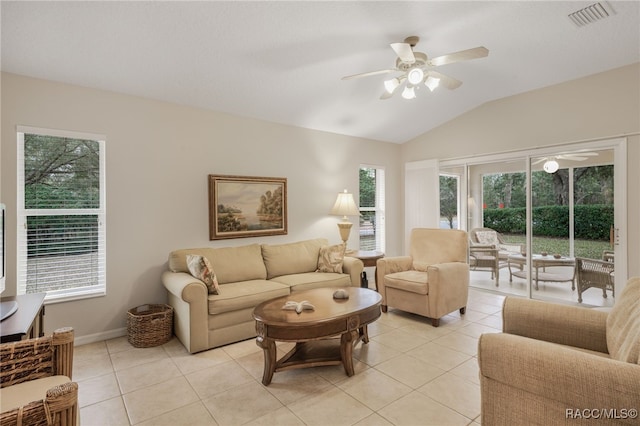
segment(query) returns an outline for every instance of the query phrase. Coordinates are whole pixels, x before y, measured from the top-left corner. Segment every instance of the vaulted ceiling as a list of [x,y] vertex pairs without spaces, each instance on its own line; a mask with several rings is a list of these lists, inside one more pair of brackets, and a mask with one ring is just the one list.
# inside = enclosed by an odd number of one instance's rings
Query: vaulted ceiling
[[[1,1],[1,71],[140,96],[301,127],[401,144],[486,102],[616,68],[640,61],[640,2],[602,2],[611,15],[579,28],[567,15],[594,3],[579,1],[469,1],[435,1],[413,2],[383,1],[295,1],[101,2],[97,1],[39,2]],[[462,81],[463,85],[452,91],[441,86],[432,92],[423,87],[415,99],[405,100],[399,94],[382,101],[383,82],[395,73],[342,81],[343,76],[395,67],[395,55],[389,45],[414,35],[421,38],[415,49],[432,57],[480,46],[489,48],[489,57],[439,66],[437,70]]]

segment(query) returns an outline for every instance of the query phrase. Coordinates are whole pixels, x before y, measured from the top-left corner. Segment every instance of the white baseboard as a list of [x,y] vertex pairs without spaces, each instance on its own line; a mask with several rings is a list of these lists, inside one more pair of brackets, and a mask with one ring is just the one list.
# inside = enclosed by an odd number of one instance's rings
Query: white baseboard
[[127,334],[127,327],[122,327],[124,328],[115,329],[93,334],[77,337],[74,338],[74,346],[78,346],[86,344],[98,342],[128,335]]

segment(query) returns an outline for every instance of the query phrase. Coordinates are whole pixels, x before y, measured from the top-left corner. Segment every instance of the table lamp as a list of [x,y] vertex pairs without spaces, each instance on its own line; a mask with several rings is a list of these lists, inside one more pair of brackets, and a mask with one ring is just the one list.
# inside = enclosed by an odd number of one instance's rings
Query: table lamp
[[330,212],[331,215],[343,216],[342,221],[338,223],[338,226],[341,238],[346,247],[352,225],[352,223],[348,220],[347,216],[359,216],[360,214],[358,207],[356,205],[352,194],[345,189],[344,192],[338,194],[336,201]]

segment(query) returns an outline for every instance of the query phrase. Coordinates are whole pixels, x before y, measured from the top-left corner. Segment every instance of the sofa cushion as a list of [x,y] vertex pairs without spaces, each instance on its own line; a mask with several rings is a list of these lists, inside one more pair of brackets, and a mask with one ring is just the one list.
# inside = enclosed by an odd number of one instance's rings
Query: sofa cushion
[[208,313],[212,315],[248,308],[252,308],[264,301],[274,298],[288,295],[290,292],[289,287],[281,283],[264,280],[250,280],[225,284],[223,291],[218,295],[208,295]]
[[209,294],[219,294],[219,284],[214,271],[210,263],[205,256],[189,254],[186,256],[188,269],[192,276],[201,280],[207,287]]
[[320,248],[317,264],[317,272],[329,273],[327,272],[342,273],[343,271],[343,264],[346,246],[344,243],[343,244],[333,245],[329,246],[325,245]]
[[640,277],[634,277],[629,280],[617,300],[607,318],[606,327],[607,345],[609,353],[613,359],[621,361],[640,364]]
[[314,239],[299,242],[277,245],[262,244],[262,255],[267,273],[267,279],[271,279],[278,276],[316,271],[318,264],[318,256],[321,247],[327,244],[327,239]]
[[351,284],[350,274],[330,273],[312,272],[310,273],[283,275],[275,278],[272,281],[278,282],[290,287],[292,292],[305,290],[322,287],[338,287],[336,288],[349,287]]
[[428,295],[428,276],[427,272],[412,270],[407,271],[404,271],[388,274],[384,276],[384,283],[385,287],[389,287],[423,295]]
[[222,284],[244,281],[266,279],[266,271],[262,256],[260,244],[252,244],[250,245],[235,247],[213,248],[183,249],[171,252],[169,259],[169,269],[174,272],[189,272],[186,262],[186,254],[193,254],[205,256],[210,262],[215,272],[219,283]]

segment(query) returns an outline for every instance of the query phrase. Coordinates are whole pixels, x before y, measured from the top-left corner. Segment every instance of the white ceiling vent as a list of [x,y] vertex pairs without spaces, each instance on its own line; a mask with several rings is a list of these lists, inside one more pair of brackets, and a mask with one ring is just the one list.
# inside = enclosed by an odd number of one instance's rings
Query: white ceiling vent
[[608,17],[614,14],[614,12],[610,5],[606,2],[599,2],[576,11],[568,15],[571,20],[576,26],[581,27],[595,22]]

